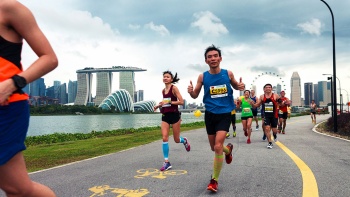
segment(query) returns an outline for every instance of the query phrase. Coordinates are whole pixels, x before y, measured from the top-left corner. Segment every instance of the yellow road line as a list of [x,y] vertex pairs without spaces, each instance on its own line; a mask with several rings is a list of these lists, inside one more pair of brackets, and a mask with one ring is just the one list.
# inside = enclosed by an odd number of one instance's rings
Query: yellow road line
[[316,180],[311,169],[296,155],[284,145],[281,142],[277,141],[276,144],[293,160],[298,167],[301,172],[303,181],[303,191],[302,196],[305,197],[319,197],[318,190],[318,188]]

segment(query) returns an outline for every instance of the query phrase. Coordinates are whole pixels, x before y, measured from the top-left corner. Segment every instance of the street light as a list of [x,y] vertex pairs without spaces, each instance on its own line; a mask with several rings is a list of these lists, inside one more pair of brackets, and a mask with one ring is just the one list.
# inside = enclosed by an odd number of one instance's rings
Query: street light
[[[332,10],[328,4],[323,0],[319,0],[321,1],[327,6],[331,14],[332,18],[332,32],[333,44],[333,75],[335,79],[336,77],[336,65],[335,48],[335,39],[334,22],[334,16]],[[334,132],[337,132],[337,116],[335,113],[334,120]],[[336,114],[337,106],[335,105],[334,104],[333,109],[335,112]],[[335,80],[333,80],[334,88],[336,91],[336,84]],[[336,93],[334,95],[334,100],[337,101]]]
[[[339,83],[339,87],[340,97],[340,113],[342,113],[343,109],[342,104],[343,102],[341,90],[343,90],[341,88],[341,84],[339,79],[340,78],[336,77]],[[335,108],[337,109],[337,100],[334,101],[334,102],[336,106]],[[330,74],[322,74],[324,75],[328,75],[333,76]],[[336,90],[335,88],[335,93],[333,94],[336,94]]]
[[327,79],[331,81],[331,105],[332,113],[331,114],[333,119],[334,115],[333,106],[334,106],[333,93],[332,77],[328,77]]

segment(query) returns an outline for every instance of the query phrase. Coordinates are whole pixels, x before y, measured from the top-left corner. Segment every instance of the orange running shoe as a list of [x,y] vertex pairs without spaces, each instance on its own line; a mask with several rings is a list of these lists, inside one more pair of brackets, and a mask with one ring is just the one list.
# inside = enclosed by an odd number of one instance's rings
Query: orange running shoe
[[226,147],[228,148],[230,152],[228,153],[230,154],[225,154],[225,159],[227,164],[230,164],[232,161],[232,155],[233,145],[230,143],[228,143]]
[[207,190],[209,190],[213,192],[217,192],[218,188],[218,183],[215,179],[211,179],[210,182],[207,187]]

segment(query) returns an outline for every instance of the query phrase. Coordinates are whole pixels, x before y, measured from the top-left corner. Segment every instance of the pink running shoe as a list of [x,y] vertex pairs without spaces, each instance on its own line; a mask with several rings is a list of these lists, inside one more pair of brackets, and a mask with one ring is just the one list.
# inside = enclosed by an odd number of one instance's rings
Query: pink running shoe
[[183,143],[187,152],[189,152],[191,148],[190,144],[187,138],[186,137],[182,138],[184,139],[184,143]]

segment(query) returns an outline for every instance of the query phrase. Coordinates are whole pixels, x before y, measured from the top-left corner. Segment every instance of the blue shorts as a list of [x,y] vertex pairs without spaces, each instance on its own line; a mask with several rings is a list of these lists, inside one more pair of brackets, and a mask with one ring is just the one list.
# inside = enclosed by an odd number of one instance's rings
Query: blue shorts
[[27,100],[21,101],[13,102],[6,106],[0,106],[0,165],[4,165],[6,163],[14,156],[18,153],[26,149],[24,142],[27,134],[29,123],[29,105]]

